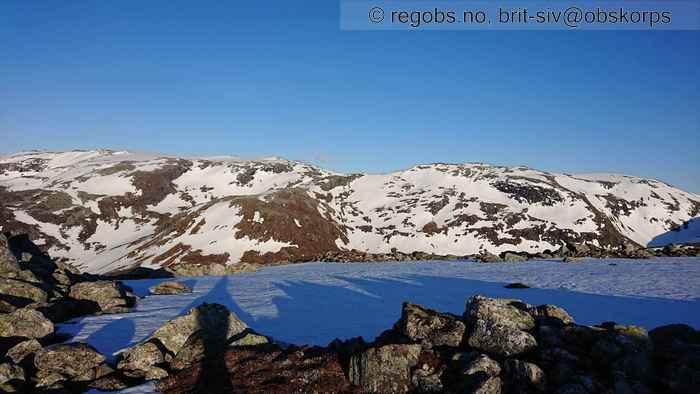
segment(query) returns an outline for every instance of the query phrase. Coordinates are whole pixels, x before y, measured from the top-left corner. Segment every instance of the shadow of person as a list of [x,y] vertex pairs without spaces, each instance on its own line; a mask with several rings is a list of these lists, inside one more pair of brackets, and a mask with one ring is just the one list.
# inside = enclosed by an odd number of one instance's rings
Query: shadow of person
[[195,393],[232,393],[233,389],[226,364],[225,352],[229,342],[231,319],[228,307],[235,304],[228,290],[229,278],[224,275],[209,292],[191,303],[186,310],[201,306],[197,315],[197,322],[198,330],[191,335],[180,352],[190,352],[193,360],[201,360],[201,363],[193,368],[193,374],[198,374],[195,378],[196,382],[188,392]]

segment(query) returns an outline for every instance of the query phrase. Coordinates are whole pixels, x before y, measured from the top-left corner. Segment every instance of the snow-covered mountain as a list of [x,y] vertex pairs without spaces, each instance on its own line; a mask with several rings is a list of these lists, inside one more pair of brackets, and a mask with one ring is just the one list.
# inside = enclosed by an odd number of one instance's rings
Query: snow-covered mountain
[[185,158],[110,150],[81,151],[21,153],[0,158],[0,228],[4,231],[27,232],[53,256],[69,259],[83,270],[99,273],[140,265],[152,267],[191,262],[248,263],[255,264],[307,260],[329,251],[356,250],[379,254],[391,251],[465,255],[487,252],[522,251],[533,253],[557,249],[564,242],[586,242],[603,247],[616,247],[631,242],[643,246],[700,215],[700,197],[655,180],[610,174],[573,175],[544,172],[524,167],[501,167],[475,163],[421,165],[402,171],[380,175],[334,173],[304,163],[279,159],[245,160],[231,157]]

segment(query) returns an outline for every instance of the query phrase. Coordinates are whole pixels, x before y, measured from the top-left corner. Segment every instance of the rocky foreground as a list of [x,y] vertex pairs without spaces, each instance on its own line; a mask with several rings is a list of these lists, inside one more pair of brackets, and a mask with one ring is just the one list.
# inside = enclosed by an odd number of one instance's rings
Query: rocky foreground
[[[410,303],[403,304],[401,319],[369,344],[361,338],[334,341],[325,347],[286,345],[253,330],[223,305],[204,303],[158,328],[146,340],[111,358],[85,343],[75,343],[55,333],[53,324],[90,313],[127,313],[137,300],[127,287],[118,282],[76,273],[70,266],[52,262],[23,237],[0,237],[0,392],[78,393],[93,389],[115,391],[155,380],[157,389],[166,393],[230,392],[245,393],[302,392],[365,393],[667,393],[695,393],[700,382],[700,333],[687,325],[664,326],[647,333],[643,328],[606,322],[596,326],[579,326],[565,310],[553,305],[529,305],[514,299],[495,299],[477,295],[468,300],[461,316],[443,313]],[[163,282],[151,289],[151,294],[164,297],[192,291],[181,283]]]

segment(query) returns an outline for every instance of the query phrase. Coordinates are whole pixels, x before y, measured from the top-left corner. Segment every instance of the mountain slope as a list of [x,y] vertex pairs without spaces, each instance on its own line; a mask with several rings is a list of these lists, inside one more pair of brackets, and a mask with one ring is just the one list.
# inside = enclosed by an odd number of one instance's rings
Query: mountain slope
[[82,151],[21,153],[0,158],[0,229],[27,232],[53,256],[67,258],[86,271],[101,273],[137,265],[155,267],[184,262],[257,263],[309,260],[327,251],[354,250],[385,254],[393,248],[406,253],[417,251],[439,254],[467,255],[481,252],[523,251],[532,253],[556,249],[564,242],[586,242],[611,249],[630,242],[645,246],[656,237],[700,215],[700,197],[658,181],[620,175],[569,175],[544,172],[522,167],[500,167],[481,164],[431,164],[383,175],[342,175],[302,163],[272,158],[248,161],[229,157],[190,159],[122,151],[98,150]]

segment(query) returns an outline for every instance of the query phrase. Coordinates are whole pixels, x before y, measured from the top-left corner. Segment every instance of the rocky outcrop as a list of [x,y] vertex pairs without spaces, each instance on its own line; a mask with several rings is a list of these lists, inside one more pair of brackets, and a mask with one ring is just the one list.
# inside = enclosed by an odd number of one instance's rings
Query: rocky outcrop
[[438,312],[428,309],[416,304],[403,303],[401,319],[396,324],[394,329],[402,334],[414,342],[422,343],[425,348],[431,348],[434,346],[458,346],[463,340],[465,329],[465,324],[456,316]]
[[167,281],[159,284],[150,289],[150,293],[153,295],[165,295],[184,294],[191,293],[193,290],[186,285],[178,282]]
[[11,313],[5,314],[0,314],[0,337],[9,338],[15,337],[20,338],[44,338],[54,333],[54,324],[39,312],[29,309],[19,309]]
[[167,322],[160,328],[154,332],[152,336],[142,343],[120,354],[117,368],[128,376],[153,378],[167,376],[167,370],[182,370],[207,358],[220,358],[227,348],[238,346],[249,346],[269,343],[267,338],[254,332],[233,313],[220,304],[210,304],[204,303],[199,306],[191,309],[187,314]]
[[411,369],[417,364],[421,350],[421,345],[392,344],[379,347],[373,347],[351,357],[348,374],[351,383],[361,387],[364,392],[372,393],[379,392],[406,392],[410,390],[411,384]]
[[70,297],[77,300],[93,302],[98,305],[100,311],[104,313],[123,313],[128,312],[132,309],[136,302],[136,298],[131,291],[131,289],[116,281],[98,281],[94,282],[81,282],[70,287]]
[[78,392],[93,388],[117,390],[155,379],[157,389],[165,393],[220,392],[253,393],[283,392],[370,393],[481,393],[486,394],[515,393],[695,393],[700,375],[700,332],[684,325],[661,326],[648,334],[644,329],[607,322],[597,326],[577,325],[566,311],[554,305],[529,305],[514,299],[495,299],[477,295],[468,300],[462,317],[438,312],[416,304],[404,303],[400,320],[369,344],[358,338],[345,341],[336,340],[327,347],[281,346],[254,332],[222,305],[203,304],[164,325],[145,341],[121,353],[113,365],[106,364],[106,358],[88,345],[77,343],[44,346],[39,340],[28,340],[16,344],[0,362],[0,389],[5,391],[30,390],[64,390]]
[[537,341],[528,331],[535,328],[535,320],[527,311],[525,304],[517,300],[494,299],[478,296],[474,296],[467,305],[464,317],[471,331],[468,342],[474,348],[498,357],[509,357],[529,352],[537,347]]

